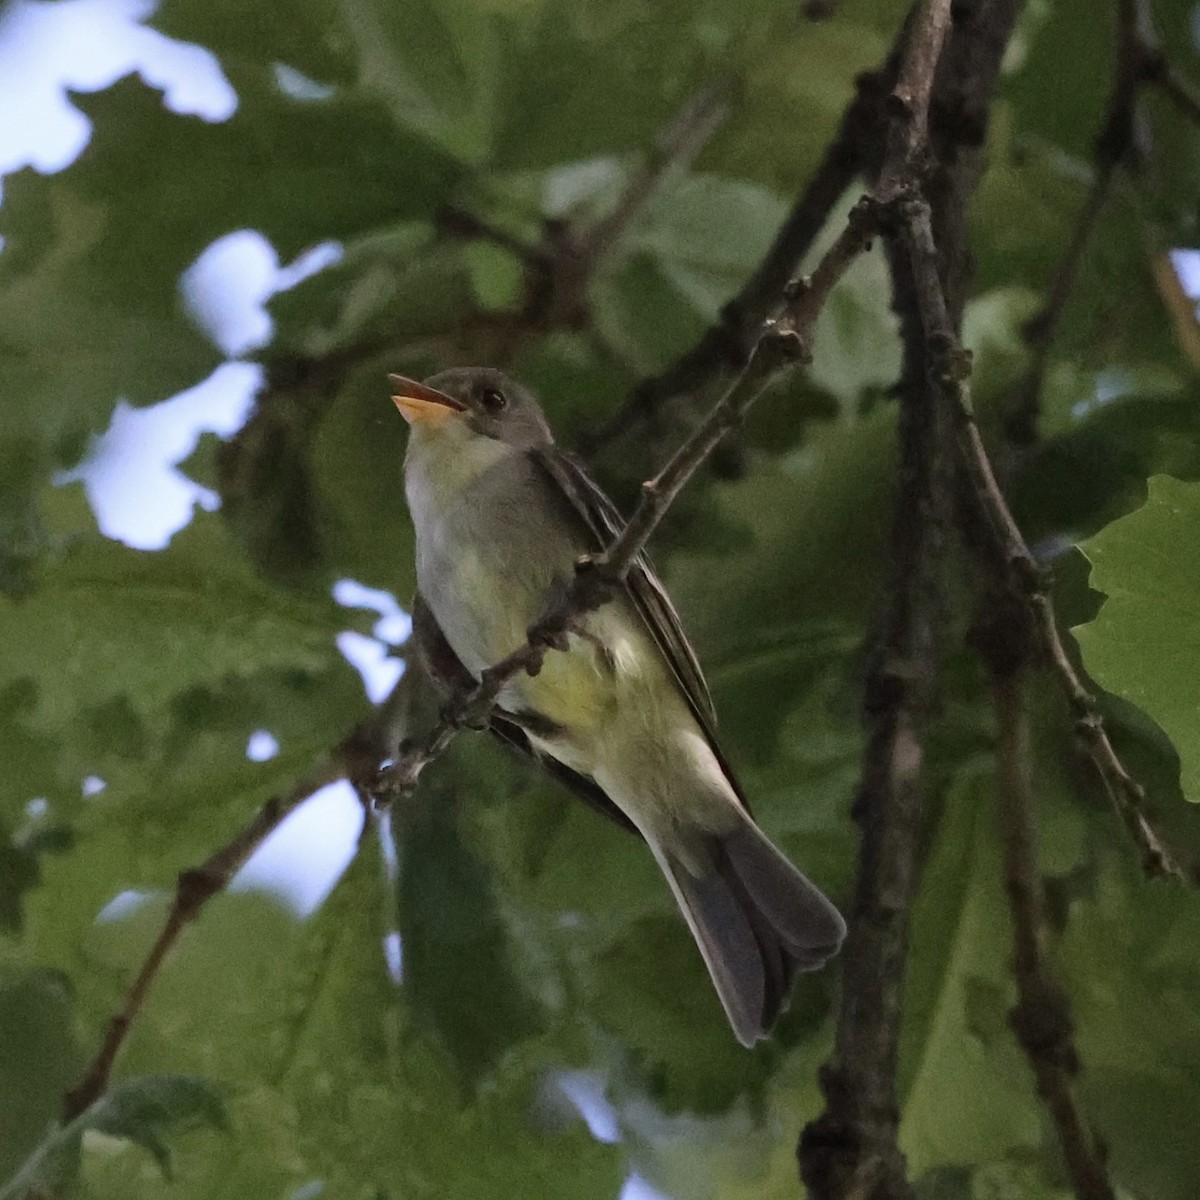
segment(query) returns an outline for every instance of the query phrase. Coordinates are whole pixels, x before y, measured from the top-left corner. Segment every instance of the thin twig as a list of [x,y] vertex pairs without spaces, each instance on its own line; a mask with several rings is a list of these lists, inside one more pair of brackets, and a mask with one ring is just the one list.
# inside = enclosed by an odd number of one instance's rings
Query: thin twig
[[1105,1166],[1100,1142],[1089,1132],[1074,1096],[1073,1081],[1080,1069],[1067,993],[1051,972],[1043,953],[1044,897],[1039,869],[1030,770],[1031,753],[1029,717],[1024,696],[1024,671],[1019,669],[994,680],[994,701],[997,720],[997,795],[1003,847],[1004,877],[1013,924],[1014,968],[1018,999],[1010,1015],[1011,1026],[1034,1071],[1038,1089],[1055,1127],[1077,1200],[1115,1200],[1115,1192]]
[[613,415],[579,446],[584,455],[594,454],[673,397],[699,391],[747,363],[763,322],[776,310],[781,296],[836,206],[858,177],[875,174],[882,152],[885,123],[884,104],[896,81],[902,38],[880,67],[857,78],[855,94],[843,113],[837,133],[807,185],[775,235],[775,239],[757,269],[698,342],[660,375],[640,381]]
[[63,1116],[65,1121],[73,1120],[104,1093],[116,1059],[136,1019],[167,956],[186,927],[212,897],[224,890],[233,876],[282,821],[317,790],[343,776],[344,768],[334,756],[325,756],[284,796],[271,798],[238,834],[199,866],[181,871],[168,917],[117,1012],[110,1018],[102,1045],[88,1067],[81,1081],[65,1095]]
[[585,328],[590,322],[588,290],[605,256],[622,238],[670,176],[689,165],[727,117],[733,80],[727,77],[706,85],[693,94],[660,132],[640,167],[633,173],[610,212],[589,225],[558,219],[544,220],[540,243],[527,259],[536,267],[526,275],[525,298],[519,318],[524,335],[556,327]]
[[584,232],[579,239],[581,251],[593,264],[627,231],[668,177],[686,170],[730,115],[730,95],[734,87],[734,79],[726,77],[704,86],[690,98],[657,137],[651,151],[629,181],[613,210]]
[[1085,254],[1111,192],[1118,168],[1128,160],[1137,143],[1139,94],[1145,86],[1157,85],[1186,111],[1193,103],[1192,118],[1200,122],[1200,100],[1190,92],[1168,61],[1156,33],[1148,0],[1116,0],[1117,22],[1113,74],[1102,120],[1094,144],[1092,181],[1075,222],[1070,239],[1057,266],[1043,306],[1025,326],[1024,334],[1031,361],[1015,392],[1005,424],[1007,436],[1018,445],[1034,441],[1041,398],[1055,340],[1065,309],[1078,281]]
[[1009,438],[1019,444],[1032,442],[1036,435],[1036,421],[1040,411],[1041,397],[1056,335],[1069,298],[1074,289],[1087,247],[1109,196],[1116,169],[1115,160],[1097,164],[1089,190],[1075,223],[1070,240],[1057,266],[1043,306],[1024,326],[1024,338],[1030,353],[1030,363],[1016,389],[1006,427]]
[[311,767],[284,795],[270,798],[244,828],[200,865],[181,872],[168,916],[120,1006],[109,1020],[103,1041],[78,1084],[64,1096],[63,1121],[73,1120],[105,1092],[118,1056],[168,956],[185,929],[212,898],[223,891],[242,866],[291,813],[323,787],[347,777],[361,794],[380,759],[397,740],[397,726],[403,726],[409,696],[404,676],[388,698],[363,721],[359,722],[333,750],[320,756]]
[[1084,687],[1064,647],[1041,568],[1027,546],[997,482],[973,416],[968,389],[969,357],[953,332],[936,276],[936,254],[927,204],[915,197],[904,206],[899,237],[911,260],[926,330],[938,354],[937,372],[951,409],[959,453],[972,493],[994,546],[996,561],[1004,564],[1007,587],[1027,604],[1043,652],[1071,706],[1081,743],[1099,772],[1114,803],[1141,850],[1144,868],[1148,875],[1183,878],[1183,873],[1145,815],[1145,792],[1121,763],[1110,741],[1094,696]]

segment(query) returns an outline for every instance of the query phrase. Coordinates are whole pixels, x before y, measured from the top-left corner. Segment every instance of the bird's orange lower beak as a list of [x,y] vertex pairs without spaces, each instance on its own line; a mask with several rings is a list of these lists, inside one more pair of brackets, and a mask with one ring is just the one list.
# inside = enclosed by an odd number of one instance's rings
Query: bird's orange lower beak
[[392,400],[410,425],[418,421],[441,420],[455,413],[464,411],[464,405],[449,395],[419,382],[397,374],[390,374],[389,381],[396,390]]

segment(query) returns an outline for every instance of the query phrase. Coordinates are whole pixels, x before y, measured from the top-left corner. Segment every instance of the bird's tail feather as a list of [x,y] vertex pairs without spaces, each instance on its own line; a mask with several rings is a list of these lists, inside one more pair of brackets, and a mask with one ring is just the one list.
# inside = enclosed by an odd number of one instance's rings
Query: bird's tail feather
[[817,968],[840,947],[846,925],[834,905],[781,853],[752,821],[748,819],[726,835],[705,835],[701,846],[691,843],[685,856],[660,845],[654,850],[697,943],[737,1038],[748,1047],[766,1034],[785,1003],[795,971]]

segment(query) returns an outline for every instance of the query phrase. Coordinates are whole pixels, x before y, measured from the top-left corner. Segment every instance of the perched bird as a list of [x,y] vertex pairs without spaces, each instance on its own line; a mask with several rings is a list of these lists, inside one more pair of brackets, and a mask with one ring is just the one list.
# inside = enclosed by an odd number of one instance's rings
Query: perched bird
[[[766,1034],[784,1003],[795,971],[817,968],[840,947],[846,927],[836,908],[772,843],[755,823],[736,779],[717,744],[712,702],[698,663],[669,599],[644,556],[615,600],[578,620],[563,652],[549,652],[537,676],[518,675],[503,688],[491,728],[505,740],[537,756],[587,800],[646,839],[693,934],[735,1034],[747,1047]],[[394,401],[412,429],[405,461],[405,489],[416,533],[417,623],[432,646],[442,679],[473,677],[522,645],[552,591],[570,582],[578,559],[607,545],[623,524],[615,508],[575,459],[557,447],[538,404],[528,390],[493,368],[448,369],[422,383],[393,375]]]

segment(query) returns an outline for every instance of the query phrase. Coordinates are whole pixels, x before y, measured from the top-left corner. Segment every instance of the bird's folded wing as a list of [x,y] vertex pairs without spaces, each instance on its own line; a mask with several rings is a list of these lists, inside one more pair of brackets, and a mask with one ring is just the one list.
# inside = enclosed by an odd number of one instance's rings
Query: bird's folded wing
[[[526,756],[536,759],[550,774],[591,807],[620,826],[636,834],[636,827],[591,778],[574,771],[552,757],[537,753],[517,717],[495,708],[489,719],[489,732],[511,748]],[[446,701],[452,693],[465,691],[476,682],[450,646],[423,597],[418,592],[414,598],[412,614],[412,641],[426,671]]]
[[[736,793],[749,812],[748,805],[736,777],[721,753],[716,734],[716,717],[711,695],[694,651],[683,630],[680,618],[646,553],[641,553],[635,561],[626,581],[626,589],[673,673],[681,691]],[[555,445],[535,448],[530,453],[569,502],[590,532],[595,549],[600,550],[611,544],[626,523],[615,506],[577,458]]]

